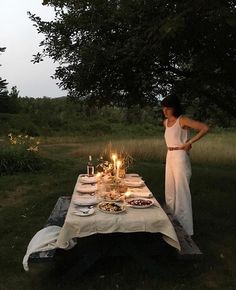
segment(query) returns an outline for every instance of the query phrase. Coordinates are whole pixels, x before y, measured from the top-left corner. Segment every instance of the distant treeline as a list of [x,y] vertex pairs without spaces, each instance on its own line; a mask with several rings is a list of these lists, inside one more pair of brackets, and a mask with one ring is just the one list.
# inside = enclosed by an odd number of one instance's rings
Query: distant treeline
[[159,130],[162,117],[161,111],[158,107],[154,108],[149,107],[141,108],[137,106],[128,109],[109,106],[99,107],[94,106],[92,107],[88,104],[81,102],[73,102],[66,98],[59,98],[51,99],[46,97],[37,99],[31,98],[17,98],[12,112],[4,113],[0,113],[0,123],[1,121],[0,134],[2,135],[10,132],[15,133],[25,133],[34,136],[38,136],[42,135],[46,136],[61,135],[61,134],[72,135],[80,134],[85,135],[95,135],[115,134],[119,133],[132,135],[137,133],[147,135],[154,134]]
[[[5,135],[9,133],[24,133],[33,136],[38,136],[42,135],[46,136],[67,135],[95,135],[100,136],[109,134],[136,135],[156,135],[160,131],[163,118],[161,108],[157,106],[155,107],[147,106],[142,108],[137,105],[130,108],[120,108],[113,106],[102,106],[104,107],[91,106],[85,102],[75,102],[65,97],[52,99],[44,97],[39,99],[31,98],[12,97],[9,106],[0,106],[0,134]],[[194,107],[198,105],[192,104],[192,107],[187,109],[187,113],[195,118],[203,119],[212,125],[223,127],[235,126],[235,121],[226,114],[215,108],[208,108],[208,111],[204,110],[203,116],[201,108]]]

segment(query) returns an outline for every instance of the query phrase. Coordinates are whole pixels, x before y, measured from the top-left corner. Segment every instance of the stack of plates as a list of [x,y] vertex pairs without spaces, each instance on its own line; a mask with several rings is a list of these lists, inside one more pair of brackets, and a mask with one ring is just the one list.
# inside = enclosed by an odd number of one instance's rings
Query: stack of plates
[[86,184],[78,183],[76,186],[76,191],[80,192],[81,193],[93,193],[97,191],[97,185],[95,184]]
[[96,183],[97,182],[96,177],[97,176],[91,176],[91,177],[85,174],[81,174],[83,175],[80,175],[79,180],[79,182],[83,183],[88,184]]
[[98,200],[96,196],[84,196],[76,195],[75,197],[74,195],[73,202],[74,204],[84,206],[93,205],[98,203]]

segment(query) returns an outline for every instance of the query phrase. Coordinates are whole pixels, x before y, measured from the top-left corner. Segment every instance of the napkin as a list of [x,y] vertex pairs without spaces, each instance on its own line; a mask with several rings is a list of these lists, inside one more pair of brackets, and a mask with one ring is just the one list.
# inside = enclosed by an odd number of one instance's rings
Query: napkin
[[129,173],[124,176],[127,178],[137,177],[142,178],[138,175],[140,174],[133,173]]
[[85,196],[75,195],[73,199],[73,203],[77,205],[81,205],[85,206],[88,205],[92,205],[98,203],[98,200],[96,196]]
[[85,175],[81,176],[80,175],[79,181],[82,183],[96,183],[97,182],[96,177],[97,176],[90,176],[92,177]]
[[127,179],[126,181],[125,179],[125,184],[129,187],[139,187],[143,185],[144,185],[144,181],[140,179]]
[[129,197],[133,197],[131,198],[138,197],[149,198],[153,197],[153,196],[152,192],[147,189],[131,188],[128,189],[129,195]]
[[76,191],[83,193],[92,193],[96,191],[97,189],[97,185],[95,184],[84,184],[78,183],[76,186]]

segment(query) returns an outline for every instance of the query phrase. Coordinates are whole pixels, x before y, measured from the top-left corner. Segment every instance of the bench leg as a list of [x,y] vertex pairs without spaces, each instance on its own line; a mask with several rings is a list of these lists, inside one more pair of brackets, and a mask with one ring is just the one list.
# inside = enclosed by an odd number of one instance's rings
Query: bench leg
[[184,229],[180,223],[173,215],[170,210],[167,206],[163,206],[164,211],[165,211],[169,218],[176,232],[181,247],[181,251],[178,251],[177,254],[178,259],[184,260],[197,259],[201,257],[202,257],[202,252],[190,236],[186,233]]

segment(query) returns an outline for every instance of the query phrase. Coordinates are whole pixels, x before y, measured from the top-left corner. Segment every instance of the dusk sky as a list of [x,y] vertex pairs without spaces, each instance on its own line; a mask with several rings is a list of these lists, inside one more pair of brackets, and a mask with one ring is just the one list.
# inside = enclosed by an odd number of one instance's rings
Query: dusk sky
[[66,92],[58,88],[56,81],[51,78],[54,72],[56,66],[51,59],[46,59],[42,62],[38,64],[34,64],[30,61],[33,59],[33,55],[40,51],[39,44],[44,36],[37,33],[37,29],[33,26],[33,22],[28,18],[27,11],[42,17],[43,20],[51,20],[54,16],[54,12],[53,8],[41,4],[43,0],[0,0],[1,5],[0,14],[0,47],[6,47],[6,50],[0,56],[0,77],[7,80],[9,91],[15,84],[20,92],[20,96],[37,97],[41,97],[45,96],[50,97],[66,96]]

